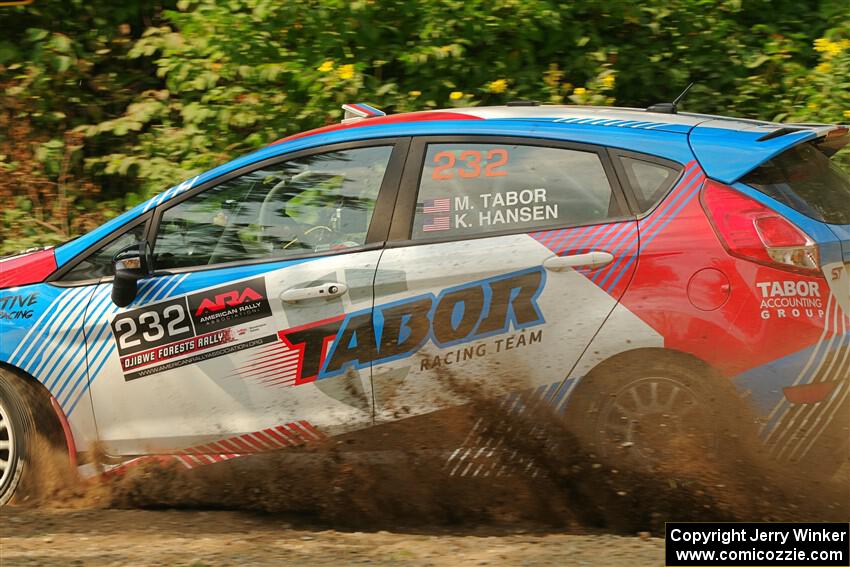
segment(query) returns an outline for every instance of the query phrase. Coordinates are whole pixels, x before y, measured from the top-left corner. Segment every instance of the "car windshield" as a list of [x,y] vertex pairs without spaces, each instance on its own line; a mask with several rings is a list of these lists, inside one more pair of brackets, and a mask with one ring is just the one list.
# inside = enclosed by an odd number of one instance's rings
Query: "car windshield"
[[772,159],[744,177],[743,182],[808,216],[828,223],[845,225],[850,223],[850,176],[835,157],[830,159],[812,143],[806,143],[795,147]]

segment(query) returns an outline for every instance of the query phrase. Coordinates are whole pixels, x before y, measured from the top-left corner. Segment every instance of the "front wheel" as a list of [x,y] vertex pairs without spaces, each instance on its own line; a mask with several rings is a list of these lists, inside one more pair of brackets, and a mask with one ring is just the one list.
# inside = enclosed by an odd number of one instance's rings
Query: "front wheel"
[[15,494],[20,483],[25,468],[25,464],[22,455],[25,451],[24,417],[25,407],[19,392],[11,384],[4,373],[0,369],[0,506],[7,504]]
[[47,467],[40,462],[47,460],[36,458],[38,450],[58,448],[61,442],[61,430],[46,393],[39,391],[39,386],[5,368],[0,367],[0,506],[6,505],[13,499],[23,501],[26,495],[33,496],[39,493],[40,485],[44,481],[37,476],[37,469]]

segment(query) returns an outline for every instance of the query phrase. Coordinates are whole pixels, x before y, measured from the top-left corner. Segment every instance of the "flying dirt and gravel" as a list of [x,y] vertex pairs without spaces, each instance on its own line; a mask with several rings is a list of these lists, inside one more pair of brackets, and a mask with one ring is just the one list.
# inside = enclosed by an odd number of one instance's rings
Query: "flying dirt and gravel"
[[[741,416],[713,416],[723,422],[722,446],[694,432],[670,442],[668,464],[652,470],[628,466],[626,455],[604,460],[581,446],[562,419],[539,406],[506,420],[497,403],[472,397],[465,407],[435,417],[374,428],[365,435],[339,438],[283,452],[257,455],[190,470],[171,461],[150,460],[83,480],[67,467],[67,458],[44,441],[39,455],[46,472],[28,498],[2,510],[0,561],[2,565],[356,565],[662,565],[664,521],[846,521],[850,516],[850,471],[846,466],[833,479],[817,479],[815,462],[810,471],[801,465],[795,475],[759,455],[759,449],[744,435],[750,424]],[[459,467],[440,447],[461,443],[470,448],[470,461]],[[108,469],[93,456],[92,469]],[[442,377],[453,388],[452,376]]]

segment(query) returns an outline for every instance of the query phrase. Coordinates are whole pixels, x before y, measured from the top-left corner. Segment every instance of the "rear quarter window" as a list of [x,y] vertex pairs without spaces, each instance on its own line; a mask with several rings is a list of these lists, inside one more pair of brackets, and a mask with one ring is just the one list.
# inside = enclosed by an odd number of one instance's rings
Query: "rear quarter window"
[[620,160],[629,183],[633,191],[640,212],[644,213],[649,211],[666,196],[681,173],[681,168],[648,161],[638,158],[622,156]]
[[836,161],[831,160],[811,143],[794,147],[762,165],[744,177],[742,182],[747,184],[800,212],[814,219],[833,224],[850,225],[850,176]]

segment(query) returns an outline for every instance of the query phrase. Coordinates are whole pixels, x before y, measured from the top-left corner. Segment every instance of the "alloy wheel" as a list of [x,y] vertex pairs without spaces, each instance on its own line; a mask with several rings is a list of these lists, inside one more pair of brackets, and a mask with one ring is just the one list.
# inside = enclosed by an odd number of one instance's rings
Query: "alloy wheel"
[[632,459],[649,466],[657,464],[676,441],[695,432],[694,419],[700,406],[698,396],[682,382],[665,377],[652,376],[629,382],[611,396],[601,409],[598,431],[605,446],[614,449],[627,449]]
[[15,440],[13,426],[10,418],[10,414],[2,403],[0,403],[0,491],[6,486],[10,478],[14,474],[15,462]]

